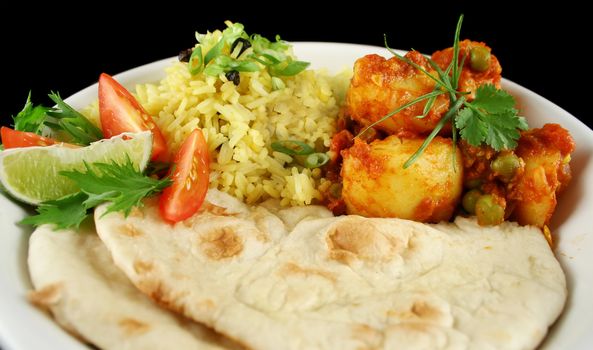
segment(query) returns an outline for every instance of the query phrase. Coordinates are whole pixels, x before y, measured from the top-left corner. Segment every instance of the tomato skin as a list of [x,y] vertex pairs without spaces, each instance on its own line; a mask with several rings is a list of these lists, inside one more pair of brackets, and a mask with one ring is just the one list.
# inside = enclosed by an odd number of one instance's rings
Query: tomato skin
[[52,145],[58,143],[58,142],[52,139],[41,136],[31,132],[18,131],[7,127],[1,127],[0,132],[3,144],[5,149],[22,147],[47,146]]
[[101,73],[99,80],[99,108],[102,130],[105,138],[109,138],[125,132],[137,132],[149,130],[153,133],[153,139],[152,160],[166,161],[168,154],[165,140],[160,130],[152,118],[134,97],[119,83],[106,73]]
[[175,223],[187,219],[197,212],[204,200],[208,189],[209,179],[209,165],[210,161],[207,145],[201,130],[195,129],[184,142],[174,159],[172,166],[173,172],[170,176],[174,183],[164,190],[159,200],[159,206],[161,217],[165,220],[171,223]]

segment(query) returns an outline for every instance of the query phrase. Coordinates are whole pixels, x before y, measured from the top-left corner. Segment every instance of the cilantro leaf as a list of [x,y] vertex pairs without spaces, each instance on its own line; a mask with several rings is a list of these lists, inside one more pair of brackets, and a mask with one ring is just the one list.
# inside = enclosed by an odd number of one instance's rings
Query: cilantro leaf
[[47,112],[50,117],[55,118],[56,122],[49,125],[57,129],[63,130],[71,136],[72,142],[84,145],[88,145],[92,142],[102,139],[103,137],[101,130],[94,125],[80,113],[63,101],[59,94],[53,92],[48,95],[56,104],[58,108],[54,108]]
[[493,114],[489,119],[487,135],[486,134],[485,143],[489,145],[497,151],[504,149],[514,149],[517,145],[517,140],[519,139],[520,135],[519,129],[523,130],[527,129],[527,124],[524,118],[517,116],[517,111],[513,109],[505,113]]
[[478,147],[484,144],[489,146],[498,151],[505,149],[514,149],[517,145],[517,141],[520,137],[520,130],[527,130],[528,126],[525,118],[518,115],[518,111],[514,107],[514,98],[505,91],[497,89],[490,85],[478,88],[475,101],[464,103],[466,107],[457,114],[455,121],[455,127],[459,130],[461,137],[471,145]]
[[478,87],[476,91],[476,98],[471,102],[474,107],[484,110],[491,114],[497,114],[506,112],[514,109],[515,105],[515,98],[507,92],[501,89],[497,89],[493,84],[486,84]]
[[514,108],[515,102],[514,97],[504,90],[498,89],[493,85],[487,84],[479,87],[476,91],[476,98],[471,102],[465,103],[466,108],[459,112],[454,125],[460,130],[461,137],[467,141],[470,145],[477,146],[485,144],[497,151],[505,149],[514,149],[520,136],[519,130],[526,130],[528,127],[525,118],[518,116],[518,111]]
[[455,124],[460,131],[461,137],[467,141],[470,145],[477,146],[485,144],[497,151],[505,149],[514,149],[517,145],[517,141],[520,137],[520,130],[526,130],[528,126],[525,118],[517,115],[518,111],[513,108],[501,113],[491,113],[485,109],[479,109],[472,103],[465,103],[466,108],[459,112],[456,119]]
[[87,197],[84,193],[79,192],[75,194],[66,196],[56,200],[48,201],[41,203],[36,210],[38,214],[21,220],[20,224],[28,224],[38,226],[44,224],[53,224],[58,229],[64,229],[72,227],[78,228],[81,222],[87,217],[88,213],[87,207],[83,205],[84,202]]
[[29,92],[25,105],[21,111],[17,115],[13,117],[14,125],[14,129],[19,131],[32,132],[37,134],[41,134],[45,122],[48,116],[47,113],[51,108],[40,105],[34,106],[31,101],[31,92]]
[[483,123],[479,117],[475,115],[471,108],[466,108],[459,111],[455,120],[455,127],[459,130],[461,137],[467,141],[471,145],[475,146],[479,146],[486,138],[487,126]]
[[93,207],[103,202],[111,202],[106,212],[122,211],[127,216],[133,207],[142,205],[141,200],[146,197],[161,191],[171,184],[171,179],[166,179],[160,180],[149,177],[137,170],[129,157],[126,162],[122,164],[112,163],[95,163],[91,165],[85,163],[86,170],[83,172],[75,170],[73,171],[62,171],[60,174],[67,177],[75,182],[82,192],[86,194],[89,198],[84,202],[87,207]]

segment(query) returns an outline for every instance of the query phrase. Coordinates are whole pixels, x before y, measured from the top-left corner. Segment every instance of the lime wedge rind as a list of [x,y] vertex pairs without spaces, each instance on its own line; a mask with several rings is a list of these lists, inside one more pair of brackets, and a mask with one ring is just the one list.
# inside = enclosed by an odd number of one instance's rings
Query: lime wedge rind
[[9,149],[0,152],[0,182],[7,192],[16,199],[31,204],[36,204],[48,200],[56,199],[78,191],[76,185],[69,179],[58,174],[63,170],[84,170],[84,161],[90,164],[100,162],[109,163],[114,161],[120,163],[125,161],[128,156],[139,170],[144,170],[150,159],[152,147],[152,134],[147,131],[139,133],[125,133],[109,139],[100,140],[86,147],[80,148],[70,148],[59,145],[55,145],[44,147],[33,147]]

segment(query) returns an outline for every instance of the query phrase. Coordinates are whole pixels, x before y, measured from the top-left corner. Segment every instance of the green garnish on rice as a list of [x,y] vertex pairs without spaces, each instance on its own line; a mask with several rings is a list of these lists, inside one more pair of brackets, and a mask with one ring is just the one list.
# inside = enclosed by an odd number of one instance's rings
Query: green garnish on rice
[[188,62],[188,70],[193,75],[202,73],[209,76],[217,77],[225,73],[227,80],[232,80],[238,85],[238,78],[232,79],[228,76],[238,77],[237,72],[253,72],[265,70],[273,77],[273,85],[275,89],[285,88],[284,82],[278,77],[293,76],[305,70],[311,63],[294,59],[290,50],[290,45],[278,36],[272,41],[258,34],[247,35],[242,24],[226,21],[227,28],[222,31],[209,32],[205,34],[196,33],[197,44],[194,48]]
[[[228,28],[197,35],[199,44],[190,50],[183,51],[178,61],[166,68],[164,77],[160,82],[136,85],[134,93],[138,101],[152,117],[163,134],[170,151],[174,153],[195,128],[202,129],[210,154],[210,187],[223,191],[249,204],[256,204],[271,198],[279,199],[283,205],[305,205],[323,200],[322,189],[330,185],[321,168],[328,160],[327,154],[332,136],[336,130],[336,121],[351,75],[350,68],[335,76],[327,72],[306,69],[309,64],[295,58],[288,43],[277,37],[272,41],[256,34],[248,36],[242,25],[226,22]],[[292,155],[283,148],[277,149],[277,142],[288,148],[287,140],[296,140],[312,148],[303,155]],[[96,103],[83,111],[90,120],[99,121],[98,107]]]

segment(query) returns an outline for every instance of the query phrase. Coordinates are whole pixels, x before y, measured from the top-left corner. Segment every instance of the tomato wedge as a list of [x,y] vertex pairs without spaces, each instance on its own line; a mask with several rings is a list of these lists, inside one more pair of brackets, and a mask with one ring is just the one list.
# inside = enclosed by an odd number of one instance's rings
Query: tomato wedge
[[49,138],[43,137],[34,133],[30,132],[19,131],[6,127],[1,127],[0,132],[3,146],[7,149],[12,148],[24,147],[43,146],[48,146],[59,142]]
[[102,129],[105,139],[126,132],[137,132],[149,130],[152,132],[153,136],[152,160],[156,160],[167,161],[167,148],[165,140],[161,132],[151,117],[135,98],[119,83],[106,73],[101,73],[99,80],[99,109]]
[[209,157],[207,145],[201,130],[195,129],[184,142],[177,154],[175,155],[172,166],[173,171],[172,176],[173,184],[165,189],[162,194],[159,201],[160,214],[164,220],[173,223],[184,220],[195,214],[202,204],[207,193],[209,181]]

